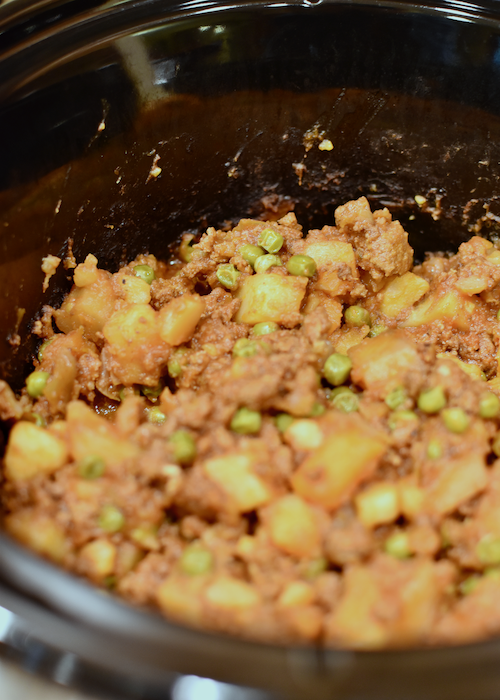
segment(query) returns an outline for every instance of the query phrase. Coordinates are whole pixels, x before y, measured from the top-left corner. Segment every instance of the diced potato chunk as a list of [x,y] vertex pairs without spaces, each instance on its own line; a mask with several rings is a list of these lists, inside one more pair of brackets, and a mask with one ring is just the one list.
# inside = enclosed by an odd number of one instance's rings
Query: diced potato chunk
[[206,576],[183,576],[174,574],[168,577],[159,587],[157,591],[157,599],[160,606],[167,615],[176,619],[193,624],[199,624],[202,617],[203,600],[202,599],[202,590],[206,585]]
[[389,640],[389,632],[373,611],[376,604],[379,600],[380,595],[378,587],[370,570],[361,566],[354,566],[345,570],[344,579],[344,593],[333,614],[327,622],[327,638],[337,643],[354,648],[368,649],[381,647]]
[[435,321],[445,321],[459,330],[468,330],[475,307],[474,302],[468,301],[462,296],[458,290],[454,289],[442,293],[438,291],[432,294],[413,309],[408,317],[402,325],[405,327],[416,327],[429,324]]
[[139,448],[121,435],[114,425],[104,418],[98,415],[82,401],[69,402],[67,409],[67,423],[72,456],[77,462],[90,455],[102,458],[107,465],[118,464],[128,459],[133,459],[139,452]]
[[323,433],[318,423],[311,419],[299,419],[292,423],[285,433],[285,439],[294,449],[307,451],[315,449],[322,443],[324,438]]
[[289,554],[298,558],[318,555],[320,548],[320,533],[317,521],[312,508],[299,497],[290,493],[277,500],[270,508],[269,519],[267,524],[271,540],[278,548]]
[[334,335],[332,339],[335,351],[342,354],[347,354],[348,350],[359,344],[368,335],[370,330],[368,325],[364,325],[360,327],[349,328],[347,331],[343,329]]
[[80,551],[80,558],[84,564],[87,572],[91,578],[99,580],[113,573],[115,567],[117,552],[115,545],[105,538],[99,538],[85,545]]
[[205,592],[205,599],[210,605],[219,609],[229,611],[253,608],[260,604],[260,595],[256,589],[246,582],[229,576],[221,575],[211,584]]
[[87,337],[92,340],[97,340],[97,334],[102,331],[104,326],[113,313],[116,297],[114,293],[110,274],[102,270],[96,270],[97,280],[91,284],[81,287],[74,287],[64,301],[59,310],[54,311],[54,316],[57,326],[62,332],[67,333],[82,327]]
[[139,277],[121,272],[115,275],[113,280],[117,288],[121,290],[124,293],[126,302],[133,304],[149,304],[151,300],[151,296],[150,285],[145,281]]
[[315,289],[325,292],[331,296],[335,296],[345,294],[349,289],[349,283],[339,277],[339,263],[348,268],[353,278],[359,278],[357,270],[355,256],[353,248],[351,244],[345,242],[334,240],[326,240],[312,242],[306,245],[304,253],[316,261],[318,278],[315,285]]
[[342,319],[342,304],[328,295],[321,292],[312,291],[308,296],[304,312],[306,315],[313,312],[319,307],[325,311],[330,323],[330,328],[328,329],[328,333],[332,333],[340,327]]
[[305,294],[308,281],[306,277],[294,276],[285,276],[273,273],[258,274],[247,277],[237,294],[241,301],[241,305],[235,317],[235,321],[252,324],[269,321],[274,322],[290,327],[297,325],[300,321],[300,307]]
[[115,312],[103,329],[103,334],[108,344],[106,348],[115,362],[112,369],[117,381],[127,385],[136,383],[150,385],[157,382],[165,348],[159,335],[158,320],[158,314],[152,307],[146,304],[135,304],[123,310]]
[[72,397],[75,381],[77,377],[77,363],[71,349],[62,347],[55,357],[53,368],[43,392],[44,397],[48,400],[51,410],[55,412],[59,411],[63,412],[64,406]]
[[473,379],[477,380],[481,380],[483,374],[480,366],[473,363],[467,363],[461,360],[455,355],[449,352],[437,353],[438,359],[450,360],[458,366],[469,376]]
[[159,322],[160,336],[162,340],[173,346],[177,346],[190,340],[202,315],[205,311],[206,303],[203,298],[196,294],[184,294],[183,296],[175,298],[160,310],[159,315]]
[[428,282],[424,279],[410,272],[407,272],[401,276],[394,278],[386,287],[383,293],[381,307],[381,312],[385,315],[391,318],[396,318],[403,311],[414,305],[422,296],[428,292],[430,287]]
[[65,465],[68,459],[68,449],[65,442],[46,430],[30,422],[20,421],[14,425],[10,434],[5,457],[5,474],[7,478],[16,481],[30,479],[39,474],[50,474]]
[[88,254],[84,263],[78,264],[74,271],[74,284],[78,287],[86,287],[97,282],[99,275],[97,267],[98,260],[94,255]]
[[272,496],[271,491],[264,481],[252,472],[253,462],[252,456],[246,453],[233,453],[207,460],[204,464],[205,474],[223,490],[240,513],[248,512],[268,502]]
[[62,528],[56,521],[44,515],[39,514],[29,509],[15,512],[5,517],[5,529],[16,538],[37,552],[46,556],[57,562],[61,562],[69,551],[69,545]]
[[372,485],[356,496],[355,501],[357,514],[359,519],[364,526],[369,528],[384,524],[388,524],[395,521],[400,516],[400,507],[398,490],[396,484],[387,482],[381,482]]
[[439,473],[433,483],[427,489],[426,508],[431,512],[440,515],[444,515],[452,512],[461,504],[480,493],[485,489],[488,483],[488,473],[483,455],[471,453],[462,457],[453,460],[443,461],[440,465]]
[[404,516],[410,520],[417,516],[424,510],[425,496],[425,491],[415,483],[416,482],[411,477],[402,480],[398,483],[399,499],[401,506],[401,511]]
[[354,382],[383,398],[393,389],[405,383],[405,379],[409,373],[421,371],[422,363],[415,344],[404,332],[395,330],[386,332],[374,338],[368,338],[350,349],[348,353],[353,365],[351,372],[351,376]]
[[314,601],[315,595],[313,587],[309,584],[303,581],[292,581],[286,585],[278,600],[278,605],[283,608],[309,605]]
[[305,499],[323,506],[328,509],[334,509],[347,499],[359,484],[373,473],[386,449],[386,445],[382,437],[370,430],[369,425],[355,419],[342,421],[340,419],[336,422],[337,430],[325,438],[324,443],[306,459],[292,476],[292,485],[295,491]]

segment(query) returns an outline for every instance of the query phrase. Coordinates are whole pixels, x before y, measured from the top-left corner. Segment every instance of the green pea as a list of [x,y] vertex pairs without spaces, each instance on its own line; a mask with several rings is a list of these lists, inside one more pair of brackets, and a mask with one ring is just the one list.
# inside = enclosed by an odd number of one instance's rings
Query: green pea
[[495,580],[500,580],[500,568],[496,567],[492,567],[494,568],[489,568],[484,571],[484,576],[487,578]]
[[379,324],[375,324],[377,325],[372,326],[369,332],[368,337],[372,338],[376,337],[387,330],[388,330],[387,326]]
[[310,579],[314,579],[327,570],[328,566],[328,560],[324,557],[320,557],[312,560],[306,564],[303,574],[305,578]]
[[182,373],[182,367],[178,359],[173,358],[168,361],[167,366],[167,370],[170,377],[175,378],[179,377]]
[[352,362],[348,356],[340,353],[334,353],[328,357],[323,368],[323,376],[328,382],[334,386],[338,386],[344,383],[349,376],[352,366]]
[[315,402],[310,413],[310,417],[317,417],[323,415],[326,411],[326,409],[324,405],[319,402]]
[[473,592],[477,587],[480,581],[480,577],[476,575],[472,575],[462,581],[458,586],[459,590],[462,595],[467,595]]
[[152,387],[146,386],[142,386],[141,389],[142,394],[151,400],[157,399],[160,395],[163,390],[164,386],[163,382],[161,380],[157,385]]
[[56,336],[53,336],[53,337],[46,340],[41,344],[38,350],[37,357],[39,362],[42,362],[45,349],[54,341]]
[[152,407],[147,411],[148,421],[151,423],[159,425],[163,424],[166,420],[166,416],[164,412],[158,407]]
[[500,538],[489,535],[484,536],[476,546],[476,554],[480,562],[484,564],[491,565],[500,564]]
[[409,545],[409,539],[407,533],[403,532],[395,532],[385,540],[384,549],[387,553],[396,558],[401,559],[405,559],[411,556],[411,553]]
[[238,251],[244,260],[254,268],[257,259],[265,254],[265,251],[259,246],[251,244],[245,244]]
[[261,430],[262,418],[260,413],[244,407],[242,407],[235,412],[231,420],[230,426],[233,431],[240,434],[250,434],[257,433]]
[[120,531],[123,527],[125,523],[125,518],[121,510],[111,505],[107,505],[102,508],[99,517],[99,527],[106,532],[113,533]]
[[174,458],[180,465],[187,465],[194,461],[197,453],[197,450],[195,441],[191,434],[185,430],[180,429],[174,432],[169,439],[169,443],[173,446],[174,454]]
[[100,477],[104,474],[105,468],[105,463],[103,459],[97,455],[87,455],[78,463],[78,472],[79,476],[85,479],[92,480]]
[[359,407],[359,396],[346,387],[342,387],[343,391],[338,392],[334,391],[331,396],[331,403],[334,408],[343,412],[344,413],[348,413],[357,411]]
[[418,417],[413,411],[407,410],[399,410],[401,411],[396,411],[391,414],[388,420],[388,425],[391,430],[395,430],[400,424],[405,423],[416,421],[418,422]]
[[146,264],[141,264],[143,265],[138,265],[133,268],[133,271],[135,275],[150,285],[156,278],[155,272],[150,266]]
[[489,419],[497,417],[500,411],[500,399],[492,392],[485,392],[480,398],[479,409],[479,413],[482,418]]
[[182,238],[181,243],[179,247],[179,255],[182,261],[186,263],[191,262],[193,250],[192,249],[192,242],[195,237],[193,234],[185,234]]
[[404,387],[401,386],[396,388],[387,395],[385,399],[386,404],[391,410],[395,410],[401,406],[405,402],[407,398],[407,393]]
[[34,371],[27,377],[26,384],[27,392],[30,397],[34,398],[38,398],[42,395],[46,385],[49,377],[49,373],[45,371]]
[[306,255],[294,255],[289,260],[286,266],[288,271],[291,275],[308,277],[309,278],[313,276],[316,272],[317,267],[314,259]]
[[179,560],[180,567],[184,573],[193,576],[206,574],[212,570],[213,566],[213,554],[207,549],[198,544],[193,544],[185,548]]
[[251,331],[252,335],[256,335],[257,336],[269,334],[275,332],[279,330],[279,325],[274,322],[261,322],[254,325]]
[[282,266],[282,262],[278,255],[261,255],[256,261],[254,267],[256,274],[264,274],[270,269],[275,266],[277,267]]
[[31,418],[38,428],[39,427],[43,428],[47,426],[47,423],[44,417],[40,414],[36,412],[31,413]]
[[446,406],[446,399],[443,388],[440,386],[436,386],[436,387],[422,391],[418,398],[418,408],[425,413],[429,414],[433,414],[437,413]]
[[245,338],[239,338],[235,343],[233,347],[232,352],[233,357],[246,357],[246,358],[255,356],[258,352],[258,343],[253,340]]
[[355,305],[347,308],[344,313],[344,318],[347,325],[353,327],[360,327],[364,325],[371,325],[371,318],[369,312],[361,306]]
[[279,413],[274,419],[275,424],[278,430],[283,433],[292,425],[295,419],[290,415],[286,413]]
[[466,431],[470,423],[470,419],[462,409],[457,407],[444,409],[441,414],[441,415],[447,429],[454,433],[460,434]]
[[497,320],[499,320],[500,322],[500,308],[497,312],[496,316]]
[[258,241],[260,246],[262,246],[267,252],[272,254],[276,253],[280,250],[282,246],[284,241],[282,236],[271,228],[265,228],[261,233]]
[[221,285],[230,290],[233,290],[237,288],[239,279],[241,274],[232,264],[220,264],[217,269],[216,276]]
[[436,439],[431,439],[427,446],[427,457],[432,460],[442,458],[443,450],[440,442]]

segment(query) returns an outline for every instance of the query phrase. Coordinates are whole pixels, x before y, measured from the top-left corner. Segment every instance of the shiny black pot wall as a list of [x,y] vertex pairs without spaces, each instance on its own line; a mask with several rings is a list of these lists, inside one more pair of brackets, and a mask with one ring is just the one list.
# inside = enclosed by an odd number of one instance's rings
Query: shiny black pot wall
[[[64,255],[70,239],[78,262],[90,251],[110,270],[142,251],[165,257],[181,233],[224,224],[244,216],[277,215],[293,207],[304,228],[333,222],[334,207],[364,193],[374,206],[388,206],[408,230],[418,257],[426,250],[452,250],[473,232],[495,237],[499,229],[500,119],[500,7],[448,2],[431,7],[408,2],[247,2],[170,4],[154,0],[109,4],[42,1],[34,5],[15,0],[0,9],[0,302],[1,310],[0,367],[2,376],[20,386],[36,344],[29,331],[44,303],[57,304],[72,282],[62,266],[43,296],[41,258],[48,253]],[[0,538],[0,604],[24,619],[32,637],[53,653],[70,652],[110,684],[133,674],[135,686],[124,683],[123,696],[152,697],[171,682],[173,672],[194,673],[307,698],[438,700],[492,700],[500,695],[500,644],[495,641],[467,648],[375,653],[322,652],[284,649],[231,640],[176,627],[154,616],[128,608],[44,562],[4,537]]]

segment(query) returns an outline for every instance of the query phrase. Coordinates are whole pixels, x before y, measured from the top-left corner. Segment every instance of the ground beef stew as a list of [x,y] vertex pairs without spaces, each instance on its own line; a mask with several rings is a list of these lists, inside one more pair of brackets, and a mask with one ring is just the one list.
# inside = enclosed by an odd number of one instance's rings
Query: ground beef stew
[[34,329],[43,340],[22,394],[18,398],[5,382],[0,383],[0,417],[12,424],[4,461],[1,494],[5,530],[34,550],[136,604],[156,606],[168,617],[191,625],[265,641],[358,648],[457,643],[500,634],[500,371],[500,248],[476,235],[453,255],[431,254],[417,267],[404,230],[386,209],[372,212],[365,197],[337,208],[334,225],[304,235],[292,212],[277,221],[243,220],[229,232],[210,228],[197,244],[186,234],[175,260],[163,262],[144,254],[114,274],[100,268],[92,254],[74,268],[74,286],[58,310],[47,307]]

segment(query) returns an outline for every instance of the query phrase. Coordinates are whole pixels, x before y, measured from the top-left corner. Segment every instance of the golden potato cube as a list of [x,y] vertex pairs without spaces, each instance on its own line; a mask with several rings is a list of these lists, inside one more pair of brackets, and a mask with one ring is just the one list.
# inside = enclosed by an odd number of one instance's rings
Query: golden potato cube
[[95,283],[98,279],[98,272],[97,268],[98,260],[94,255],[88,254],[84,263],[78,264],[74,271],[74,284],[78,287],[85,287]]
[[327,619],[326,632],[326,639],[339,645],[363,649],[375,649],[384,646],[389,638],[389,631],[375,613],[375,607],[380,598],[380,591],[371,571],[367,567],[359,566],[353,566],[345,570],[343,594],[332,615]]
[[401,276],[394,278],[385,288],[383,292],[381,307],[381,312],[385,315],[391,318],[396,318],[400,313],[414,305],[421,297],[428,292],[430,287],[428,282],[424,279],[410,272],[407,272]]
[[69,551],[69,545],[62,527],[54,520],[44,515],[39,514],[29,509],[26,509],[7,515],[4,521],[6,531],[35,551],[57,562],[61,562]]
[[453,512],[458,506],[482,492],[488,484],[488,473],[485,462],[484,457],[478,454],[471,453],[459,458],[440,462],[439,471],[433,483],[426,487],[427,496],[425,502],[426,510],[439,515],[445,515]]
[[364,325],[360,327],[349,328],[347,331],[343,329],[334,335],[332,338],[333,345],[336,352],[343,354],[347,354],[348,350],[356,346],[357,345],[368,336],[370,329],[368,325]]
[[370,528],[375,527],[379,525],[392,523],[399,517],[400,513],[399,493],[396,484],[387,482],[380,482],[370,486],[355,497],[355,504],[358,518],[365,527]]
[[324,241],[319,241],[306,244],[304,253],[316,261],[318,278],[315,285],[315,289],[325,292],[331,296],[335,296],[343,294],[348,290],[345,280],[341,279],[338,274],[338,270],[339,264],[347,265],[350,270],[352,277],[358,278],[355,255],[352,245],[348,243],[336,240],[328,240]]
[[218,485],[221,490],[227,495],[238,511],[242,513],[251,511],[267,503],[272,497],[271,491],[264,481],[252,471],[253,463],[253,457],[246,453],[233,453],[207,460],[204,464],[204,471],[208,478]]
[[121,272],[118,272],[113,277],[113,281],[117,290],[121,290],[124,293],[126,302],[130,304],[149,304],[151,300],[151,289],[149,284],[139,277]]
[[237,611],[242,609],[255,608],[261,601],[258,591],[250,584],[242,580],[225,575],[219,575],[211,584],[205,592],[205,599],[208,604],[221,610],[230,611]]
[[335,211],[335,221],[338,228],[342,230],[343,228],[352,226],[361,222],[371,225],[374,223],[374,219],[368,200],[363,196],[356,200],[352,200],[343,205],[339,206]]
[[336,508],[348,498],[361,482],[373,473],[386,449],[385,440],[370,430],[369,425],[360,421],[338,420],[338,431],[326,437],[323,443],[296,470],[291,479],[294,491],[304,498],[332,510]]
[[113,366],[113,373],[118,381],[126,385],[137,384],[153,385],[152,377],[157,381],[165,349],[159,334],[158,319],[158,314],[152,307],[146,304],[135,304],[125,309],[115,312],[103,329],[103,334],[107,342],[106,348],[115,362]]
[[68,459],[68,449],[66,443],[45,429],[26,421],[20,421],[14,425],[10,434],[4,460],[6,478],[15,481],[30,479],[39,474],[50,474],[65,465]]
[[414,308],[402,325],[404,327],[416,327],[429,324],[435,321],[446,321],[459,330],[468,330],[470,326],[470,321],[475,309],[474,302],[465,300],[458,290],[451,290],[444,293],[437,292],[432,294],[426,299]]
[[482,370],[480,366],[473,363],[468,363],[461,360],[455,355],[450,352],[443,352],[441,353],[437,353],[437,358],[445,360],[450,360],[459,367],[470,377],[475,380],[481,380],[483,376]]
[[206,577],[201,575],[197,576],[183,576],[176,574],[171,575],[158,587],[156,595],[160,608],[170,617],[195,625],[201,622],[203,606],[202,592],[206,584]]
[[102,331],[104,326],[113,313],[116,298],[109,273],[102,270],[96,270],[97,278],[95,282],[87,286],[81,287],[74,287],[64,301],[59,310],[54,311],[54,318],[59,329],[64,333],[68,333],[81,327],[84,329],[85,336],[94,341],[98,339],[98,333]]
[[183,296],[173,299],[159,311],[159,330],[161,339],[173,346],[177,346],[190,340],[203,313],[206,307],[206,301],[197,294],[184,294]]
[[115,566],[117,554],[117,550],[115,545],[105,538],[99,538],[85,545],[80,551],[79,555],[85,566],[87,574],[93,579],[100,580],[113,573]]
[[318,423],[312,419],[300,419],[294,421],[285,432],[284,436],[287,442],[296,450],[303,450],[308,451],[313,450],[319,446],[323,441],[324,437],[323,433]]
[[314,602],[315,594],[314,588],[309,584],[303,581],[296,580],[288,583],[278,598],[278,606],[284,608],[309,605]]
[[252,275],[246,278],[238,291],[237,295],[241,300],[241,306],[236,314],[235,321],[254,325],[261,322],[275,322],[291,328],[300,322],[300,309],[302,301],[305,295],[308,279],[300,276],[285,276],[274,273]]
[[411,478],[404,479],[398,482],[399,498],[402,514],[407,518],[411,520],[420,514],[424,509],[425,495],[425,491],[415,483],[415,481]]
[[67,423],[71,453],[75,461],[79,461],[90,455],[102,458],[107,465],[119,464],[138,455],[139,449],[136,445],[123,438],[113,424],[104,418],[94,413],[92,409],[82,401],[69,402],[67,409]]
[[324,309],[330,323],[330,327],[327,333],[331,333],[340,328],[342,320],[342,304],[328,295],[321,292],[313,291],[308,295],[304,313],[306,315],[313,312],[318,308]]
[[267,525],[270,537],[274,545],[288,554],[297,558],[317,556],[320,552],[320,533],[317,521],[313,510],[303,499],[293,494],[289,494],[278,499],[270,508]]
[[383,398],[392,390],[398,386],[403,385],[409,373],[418,372],[423,366],[415,344],[404,332],[396,330],[386,332],[374,338],[367,338],[357,345],[349,349],[348,354],[352,362],[351,378],[355,383]]

